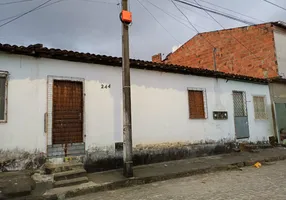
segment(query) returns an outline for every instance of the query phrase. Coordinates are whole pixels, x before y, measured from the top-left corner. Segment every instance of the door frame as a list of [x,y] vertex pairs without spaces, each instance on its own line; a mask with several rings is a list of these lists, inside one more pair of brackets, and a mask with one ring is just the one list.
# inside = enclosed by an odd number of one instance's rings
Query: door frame
[[45,121],[46,129],[46,139],[47,153],[48,151],[48,146],[54,145],[52,143],[52,136],[53,108],[53,88],[54,80],[65,81],[80,82],[82,83],[83,103],[83,134],[83,143],[87,142],[86,141],[86,124],[85,97],[85,79],[83,78],[72,77],[56,76],[52,76],[48,75],[47,78],[47,103],[46,122]]
[[[233,118],[235,134],[235,138],[238,140],[249,139],[250,137],[249,119],[248,107],[247,102],[247,96],[245,91],[239,90],[232,90],[232,94],[233,110]],[[247,119],[248,133],[249,134],[248,137],[244,137],[238,138],[237,136],[235,124],[236,124],[235,122],[235,118],[234,103],[234,95],[233,97],[234,92],[241,92],[243,96],[243,98],[245,109],[244,107],[246,116]]]
[[277,119],[276,103],[273,101],[272,103],[273,113],[274,127],[275,133],[276,131],[277,140],[278,144],[281,144],[281,138],[279,129]]

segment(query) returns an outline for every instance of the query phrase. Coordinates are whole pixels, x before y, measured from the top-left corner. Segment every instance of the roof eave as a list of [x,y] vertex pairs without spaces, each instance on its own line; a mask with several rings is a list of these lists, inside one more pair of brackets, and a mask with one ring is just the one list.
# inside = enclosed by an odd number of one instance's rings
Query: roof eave
[[[36,57],[40,57],[54,59],[78,62],[88,63],[109,65],[114,66],[122,66],[122,58],[109,56],[92,54],[88,53],[83,53],[72,51],[57,49],[43,47],[43,45],[31,45],[27,47],[5,44],[0,44],[0,51],[12,54],[24,55]],[[229,80],[234,80],[246,82],[254,82],[258,83],[267,84],[268,80],[267,79],[257,78],[245,76],[234,74],[230,74],[222,72],[218,72],[210,70],[198,68],[193,68],[184,66],[167,64],[161,64],[148,61],[130,59],[130,65],[132,68],[150,70],[165,72],[176,73],[180,74],[201,76],[217,78],[221,78]]]
[[286,22],[280,21],[276,21],[278,22],[272,22],[272,24],[281,28],[286,29]]

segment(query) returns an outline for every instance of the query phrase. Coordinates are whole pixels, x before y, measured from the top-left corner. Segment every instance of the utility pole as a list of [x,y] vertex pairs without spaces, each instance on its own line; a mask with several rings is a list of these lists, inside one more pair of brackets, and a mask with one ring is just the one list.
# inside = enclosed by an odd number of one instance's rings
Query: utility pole
[[[122,0],[122,10],[121,14],[122,28],[122,76],[123,98],[123,159],[124,163],[123,170],[123,175],[126,177],[133,177],[133,172],[132,149],[132,130],[131,107],[131,100],[130,79],[130,72],[129,49],[129,34],[128,30],[129,28],[129,24],[131,21],[131,12],[130,14],[129,23],[125,21],[124,20],[124,16],[125,17],[123,12],[128,11],[128,0]],[[129,12],[127,12],[128,16]]]

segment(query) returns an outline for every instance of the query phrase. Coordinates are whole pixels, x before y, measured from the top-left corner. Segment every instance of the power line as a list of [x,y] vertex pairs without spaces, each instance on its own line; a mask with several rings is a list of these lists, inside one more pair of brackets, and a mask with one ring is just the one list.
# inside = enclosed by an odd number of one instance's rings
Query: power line
[[[148,12],[155,20],[169,35],[176,41],[180,44],[183,43],[179,41],[166,29],[156,18],[147,8],[148,7],[146,7],[138,0],[137,0],[141,5],[142,7],[148,11]],[[188,47],[182,46],[180,47],[188,49],[191,53],[192,52]],[[156,8],[155,4],[152,4],[152,3],[148,1],[150,3],[155,6]]]
[[[237,16],[233,15],[231,15],[227,13],[217,10],[216,9],[204,6],[198,6],[187,0],[175,0],[175,1],[183,4],[188,6],[189,7],[193,7],[197,9],[204,10],[202,11],[207,11],[227,18],[230,19],[243,23],[250,25],[254,25],[255,23],[242,19]],[[186,7],[185,9],[187,9]],[[208,17],[207,19],[209,19]]]
[[[208,15],[218,24],[224,29],[225,29],[223,25],[216,20],[208,11],[204,10],[206,13]],[[195,0],[193,0],[201,7],[203,7]]]
[[118,3],[114,2],[110,2],[95,0],[80,0],[83,1],[97,3],[111,4],[115,4],[118,5]]
[[173,0],[175,1],[189,6],[197,8],[203,10],[213,13],[218,15],[223,16],[230,19],[244,23],[249,25],[253,25],[256,23],[251,22],[238,18],[235,16],[230,15],[225,13],[223,13],[219,11],[205,7],[201,7],[188,2],[183,1],[179,0]]
[[[179,20],[182,20],[188,22],[186,19],[182,19],[182,18],[177,16],[170,12],[168,12],[156,5],[151,2],[152,1],[147,0],[146,1],[152,5],[166,14],[171,17],[178,22],[182,24],[186,27],[196,32],[193,28],[187,25],[181,21]],[[193,23],[196,26],[201,28],[205,30],[207,30],[206,28],[197,24]]]
[[29,2],[34,0],[20,0],[18,1],[14,1],[10,2],[0,3],[0,5],[7,5],[20,3]]
[[158,6],[154,4],[148,0],[145,0],[152,5],[166,14],[171,17],[178,22],[182,24],[186,27],[193,31],[196,31],[194,29],[184,23],[177,19],[178,17],[168,12],[167,12]]
[[272,5],[282,9],[286,11],[286,8],[283,7],[279,5],[267,0],[263,0],[263,1],[268,3]]
[[[198,30],[192,23],[189,19],[182,11],[174,2],[173,0],[170,1],[173,3],[173,4],[179,11],[184,17],[185,15],[185,17],[188,21],[190,25],[194,28],[199,35],[200,35],[200,32]],[[213,44],[206,38],[201,35],[213,48],[215,48]]]
[[141,0],[137,0],[138,3],[150,14],[153,18],[166,32],[175,40],[180,44],[181,43],[183,43],[179,41],[166,29],[157,19],[147,8],[147,7],[144,6],[140,1]]
[[28,11],[23,13],[24,14],[21,14],[18,16],[0,25],[0,28],[18,19],[36,10],[42,6],[43,6],[50,2],[51,1],[53,0],[48,0],[43,3],[32,9]]
[[[34,11],[42,9],[46,7],[48,7],[54,4],[61,3],[59,2],[65,1],[69,1],[67,0],[58,0],[54,2],[52,2],[50,3],[40,7],[34,10]],[[0,19],[0,22],[5,21],[10,19],[15,18],[21,15],[23,13],[12,16],[6,18]],[[97,1],[93,1],[91,2],[104,3],[101,1],[102,2]],[[120,5],[120,3],[118,4],[117,2],[117,5]],[[113,3],[111,2],[106,2],[109,3]],[[34,0],[29,0],[32,1]],[[82,1],[84,0],[80,0]]]
[[187,16],[182,12],[180,8],[178,8],[178,6],[172,1],[174,0],[171,0],[171,1],[174,5],[179,11],[187,20],[189,23],[194,29],[197,33],[199,33],[198,29],[194,26]]
[[[210,12],[218,15],[224,14],[221,16],[226,15],[228,14],[224,13],[219,14],[215,13],[218,12],[218,13],[220,12],[216,10],[212,10],[209,8],[204,7],[200,5],[200,6],[195,5],[190,3],[184,2],[188,0],[183,1],[179,0],[173,0],[190,6],[206,11],[205,12],[207,11],[209,14]],[[251,26],[255,25],[257,25],[251,22],[246,22],[248,21],[243,22],[242,19],[236,18],[237,17],[235,16],[230,16],[235,18],[237,19],[234,19],[234,20],[247,24]],[[262,30],[265,30],[265,27],[261,27],[258,26],[256,27]],[[267,28],[266,28],[267,30],[269,29]]]
[[179,5],[180,7],[190,12],[202,17],[208,20],[212,21],[212,20],[209,16],[201,14],[200,12],[196,11],[196,9],[191,9],[190,6],[185,7],[184,5]]
[[266,22],[259,19],[252,17],[236,11],[228,8],[226,8],[216,4],[203,0],[200,0],[200,1],[216,7],[229,11],[230,12],[234,12],[232,13],[238,14],[242,16],[247,17],[254,20],[262,22]]
[[[49,4],[43,5],[45,6],[40,7],[34,11],[39,10],[52,5],[63,1],[67,1],[65,0],[58,0]],[[1,19],[0,22],[5,21],[10,19],[15,18],[21,15],[22,14],[19,14],[9,17]]]
[[[247,50],[255,57],[258,59],[261,59],[258,57],[248,48],[235,37],[229,32],[226,32],[232,37],[240,44]],[[219,25],[225,30],[225,27],[217,20],[208,12],[205,10],[206,13]],[[198,0],[194,0],[200,7],[201,5],[196,1]]]
[[211,20],[209,17],[199,12],[199,10],[194,9],[190,9],[190,7],[188,6],[186,7],[182,5],[178,5],[181,7],[189,11],[191,11],[191,12],[196,14],[200,16],[209,20]]

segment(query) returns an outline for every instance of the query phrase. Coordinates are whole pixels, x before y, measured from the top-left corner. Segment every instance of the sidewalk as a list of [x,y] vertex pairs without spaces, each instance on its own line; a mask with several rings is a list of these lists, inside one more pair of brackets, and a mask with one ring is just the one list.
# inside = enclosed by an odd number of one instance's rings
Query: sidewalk
[[117,189],[117,188],[126,187],[134,185],[143,184],[175,178],[176,178],[217,171],[238,169],[245,166],[250,166],[259,161],[263,164],[269,162],[286,159],[286,148],[281,147],[266,149],[260,149],[259,152],[252,153],[246,152],[227,154],[182,160],[166,162],[148,165],[134,167],[134,177],[128,179],[122,176],[122,170],[115,170],[97,173],[87,174],[90,182],[81,185],[80,187],[76,186],[72,186],[64,188],[55,188],[48,192],[44,195],[46,199],[56,199],[56,197],[72,197],[92,192]]
[[10,199],[13,197],[19,197],[27,195],[29,195],[33,189],[34,185],[34,183],[31,177],[31,173],[27,171],[18,171],[14,172],[6,172],[0,173],[0,200],[5,199]]

